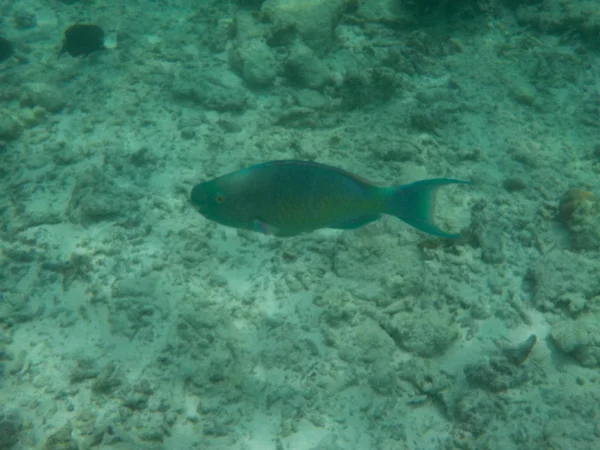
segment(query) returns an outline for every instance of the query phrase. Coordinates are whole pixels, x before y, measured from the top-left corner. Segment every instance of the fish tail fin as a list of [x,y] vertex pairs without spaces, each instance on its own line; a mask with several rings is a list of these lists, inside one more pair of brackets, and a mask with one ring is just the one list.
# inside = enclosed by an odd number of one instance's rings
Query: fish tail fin
[[471,182],[445,178],[424,180],[405,185],[389,188],[384,213],[395,216],[414,227],[422,231],[436,236],[448,238],[459,238],[460,234],[447,233],[438,228],[433,221],[433,215],[435,207],[436,190],[440,187],[451,184],[469,184]]

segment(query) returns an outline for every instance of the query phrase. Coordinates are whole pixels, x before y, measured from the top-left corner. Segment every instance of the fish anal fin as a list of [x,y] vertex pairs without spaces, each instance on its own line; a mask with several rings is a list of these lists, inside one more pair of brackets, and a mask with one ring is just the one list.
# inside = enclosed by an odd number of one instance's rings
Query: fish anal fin
[[254,229],[259,232],[263,234],[268,235],[278,236],[280,231],[281,230],[277,227],[273,225],[267,223],[259,219],[254,219],[253,222]]

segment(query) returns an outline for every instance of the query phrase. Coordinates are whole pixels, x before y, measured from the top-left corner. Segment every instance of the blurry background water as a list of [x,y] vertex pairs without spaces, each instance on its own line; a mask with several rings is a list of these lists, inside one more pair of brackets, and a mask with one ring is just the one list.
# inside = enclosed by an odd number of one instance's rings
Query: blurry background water
[[[600,449],[600,198],[600,9],[597,0],[246,0],[230,1],[4,0],[0,6],[0,238],[0,449],[319,449]],[[472,179],[474,186],[445,190],[438,200],[439,224],[464,234],[460,240],[433,239],[390,217],[354,231],[325,230],[285,240],[227,228],[200,217],[188,203],[190,187],[199,182],[256,163],[277,159],[315,160],[349,170],[386,186],[429,177]],[[75,25],[99,26],[105,41],[82,53],[65,48],[65,31]]]

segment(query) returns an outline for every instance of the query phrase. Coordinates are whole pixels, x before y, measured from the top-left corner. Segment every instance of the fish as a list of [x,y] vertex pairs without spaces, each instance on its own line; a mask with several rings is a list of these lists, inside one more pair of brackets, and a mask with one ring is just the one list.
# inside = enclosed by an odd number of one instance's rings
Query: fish
[[254,231],[278,237],[290,237],[324,228],[341,229],[356,229],[375,221],[385,214],[394,216],[423,232],[443,238],[458,238],[461,234],[444,232],[434,224],[433,217],[436,190],[443,186],[453,184],[470,184],[469,181],[447,178],[426,179],[409,184],[389,187],[379,186],[356,175],[339,168],[311,161],[291,160],[281,160],[262,163],[197,184],[190,191],[190,201],[192,206],[207,219],[229,227]]
[[81,56],[87,56],[93,52],[106,49],[105,44],[105,33],[99,26],[91,24],[76,24],[69,27],[64,33],[64,38],[63,45],[60,51],[59,56],[66,52],[74,57]]

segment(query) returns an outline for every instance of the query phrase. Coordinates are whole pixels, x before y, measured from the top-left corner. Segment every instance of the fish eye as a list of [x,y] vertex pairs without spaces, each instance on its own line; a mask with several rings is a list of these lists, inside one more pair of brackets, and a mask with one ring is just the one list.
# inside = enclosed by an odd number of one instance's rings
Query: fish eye
[[221,194],[217,194],[215,197],[215,199],[216,203],[220,204],[224,202],[225,199],[223,195]]

